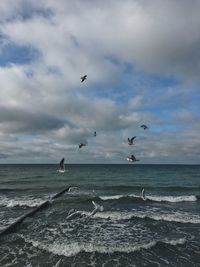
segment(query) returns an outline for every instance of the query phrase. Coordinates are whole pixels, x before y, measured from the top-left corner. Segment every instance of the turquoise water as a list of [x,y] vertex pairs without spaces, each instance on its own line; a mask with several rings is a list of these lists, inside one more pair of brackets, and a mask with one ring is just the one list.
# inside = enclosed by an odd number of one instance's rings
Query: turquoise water
[[[2,230],[8,225],[24,214],[45,201],[69,185],[73,186],[71,190],[58,198],[52,201],[48,208],[40,211],[33,216],[28,218],[13,232],[0,238],[0,266],[148,266],[199,266],[200,258],[200,165],[131,165],[67,165],[65,174],[57,173],[57,165],[0,165],[0,229]],[[104,211],[97,211],[94,215],[90,215],[94,209],[92,201],[103,207]],[[145,201],[141,196],[142,187],[146,192]]]

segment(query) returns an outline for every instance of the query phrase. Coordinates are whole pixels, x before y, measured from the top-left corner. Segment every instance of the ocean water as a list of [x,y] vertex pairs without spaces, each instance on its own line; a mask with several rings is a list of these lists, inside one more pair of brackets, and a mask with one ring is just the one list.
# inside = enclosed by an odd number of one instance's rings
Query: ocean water
[[[25,267],[54,266],[102,266],[106,267],[115,266],[200,266],[200,166],[182,165],[141,165],[132,164],[128,165],[67,165],[66,173],[57,173],[57,165],[0,165],[0,231],[24,214],[45,201],[50,200],[49,207],[38,212],[33,216],[25,219],[16,230],[0,238],[0,266],[21,266]],[[51,197],[71,184],[71,190],[52,201]],[[98,211],[91,216],[94,207],[92,201],[104,207],[104,211]],[[146,201],[141,198],[142,187],[146,192]]]

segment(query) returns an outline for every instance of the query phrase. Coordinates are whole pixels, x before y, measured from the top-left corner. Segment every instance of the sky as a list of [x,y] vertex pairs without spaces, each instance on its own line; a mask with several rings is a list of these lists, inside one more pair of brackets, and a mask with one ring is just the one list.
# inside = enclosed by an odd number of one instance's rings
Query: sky
[[[200,164],[200,90],[200,0],[170,0],[108,0],[104,1],[90,0],[0,0],[0,151],[0,163],[58,163],[63,156],[67,163],[128,163],[125,158],[133,153],[143,164]],[[137,136],[133,146],[127,145],[127,137]],[[88,145],[78,150],[79,142],[83,142]],[[81,83],[80,76],[88,75],[87,80]],[[139,125],[145,124],[150,128],[144,131]],[[96,130],[97,136],[93,136]]]

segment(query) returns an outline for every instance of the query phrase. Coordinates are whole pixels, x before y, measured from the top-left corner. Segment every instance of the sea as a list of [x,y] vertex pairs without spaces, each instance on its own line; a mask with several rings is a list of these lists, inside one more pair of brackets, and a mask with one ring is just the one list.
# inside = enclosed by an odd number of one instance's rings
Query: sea
[[[200,266],[200,165],[148,165],[136,164],[114,165],[88,164],[82,165],[72,164],[66,165],[66,173],[57,172],[58,166],[53,164],[27,165],[0,165],[0,231],[47,200],[49,205],[32,216],[27,217],[17,228],[0,237],[0,266],[27,267],[101,266],[105,267],[116,266],[148,266],[152,267],[161,266],[195,267]],[[52,197],[69,186],[71,186],[70,190],[56,198]],[[145,198],[141,196],[142,189],[145,189]]]

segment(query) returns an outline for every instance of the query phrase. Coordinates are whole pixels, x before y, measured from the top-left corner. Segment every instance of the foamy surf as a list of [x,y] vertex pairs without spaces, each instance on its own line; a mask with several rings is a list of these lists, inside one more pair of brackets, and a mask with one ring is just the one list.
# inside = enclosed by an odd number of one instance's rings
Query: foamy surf
[[195,195],[185,196],[187,195],[183,196],[185,195],[181,196],[146,196],[147,201],[148,200],[160,202],[193,202],[197,201],[197,197]]
[[[145,196],[145,199],[150,201],[161,202],[193,202],[197,201],[197,197],[195,195],[191,195],[173,196],[154,196],[149,195]],[[99,198],[104,201],[112,200],[116,200],[126,198],[140,199],[143,200],[143,199],[140,195],[130,194],[128,195],[118,195],[104,196],[100,196]]]
[[[114,221],[123,220],[130,220],[135,218],[144,219],[150,219],[159,221],[163,221],[181,223],[187,223],[200,224],[200,217],[199,215],[195,215],[184,212],[182,213],[178,212],[172,213],[163,213],[156,211],[157,212],[147,211],[124,212],[112,211],[109,211],[101,213],[97,213],[92,217],[94,218],[109,219]],[[88,215],[87,211],[86,213],[85,211],[85,215]]]
[[99,196],[100,199],[105,201],[108,200],[112,200],[119,199],[127,196],[123,195],[112,195],[110,196]]
[[1,197],[0,202],[0,206],[4,206],[12,208],[13,207],[20,206],[35,207],[43,203],[46,199],[38,198],[35,199],[31,198],[18,198],[10,199],[6,197]]
[[30,243],[35,247],[57,255],[62,255],[68,257],[74,256],[82,252],[89,253],[93,253],[95,252],[103,254],[112,254],[117,252],[120,253],[129,253],[138,251],[142,250],[146,250],[150,249],[160,243],[163,244],[168,244],[174,246],[178,245],[182,245],[187,241],[183,238],[179,238],[181,239],[166,239],[154,241],[148,242],[150,243],[132,244],[119,244],[109,245],[90,243],[77,242],[71,243],[67,243],[53,242],[45,243],[29,239],[25,239],[25,242]]

